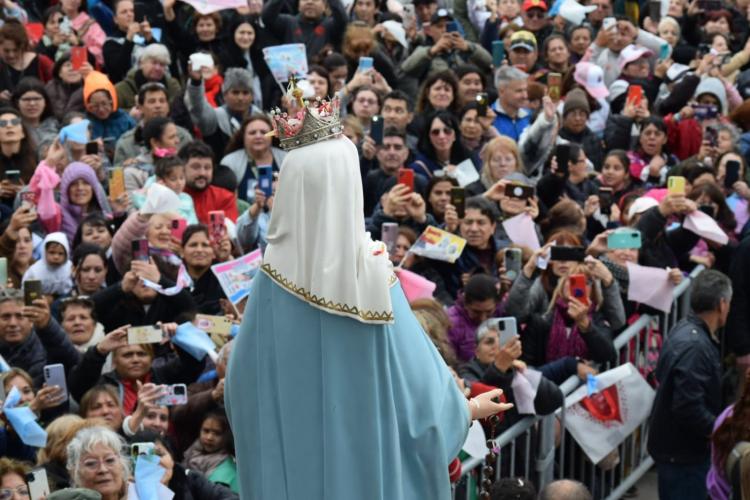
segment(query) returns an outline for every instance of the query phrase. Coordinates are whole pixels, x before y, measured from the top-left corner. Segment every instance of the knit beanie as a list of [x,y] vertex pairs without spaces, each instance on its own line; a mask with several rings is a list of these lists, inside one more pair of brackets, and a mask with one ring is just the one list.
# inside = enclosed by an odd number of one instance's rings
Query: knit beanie
[[585,92],[580,89],[574,89],[566,94],[563,109],[563,116],[564,118],[567,114],[576,110],[582,110],[588,115],[590,115],[590,107]]

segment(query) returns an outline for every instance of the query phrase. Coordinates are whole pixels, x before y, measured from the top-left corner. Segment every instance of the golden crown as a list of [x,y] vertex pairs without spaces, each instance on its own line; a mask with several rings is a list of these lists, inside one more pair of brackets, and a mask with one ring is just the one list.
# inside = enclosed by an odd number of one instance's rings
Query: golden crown
[[303,90],[296,85],[296,79],[291,77],[289,83],[287,94],[291,102],[296,104],[299,110],[291,115],[277,108],[271,111],[271,115],[275,128],[274,133],[279,139],[281,148],[288,151],[300,147],[322,141],[338,135],[343,131],[340,116],[340,102],[338,96],[331,100],[316,98],[312,103],[308,100],[303,99]]

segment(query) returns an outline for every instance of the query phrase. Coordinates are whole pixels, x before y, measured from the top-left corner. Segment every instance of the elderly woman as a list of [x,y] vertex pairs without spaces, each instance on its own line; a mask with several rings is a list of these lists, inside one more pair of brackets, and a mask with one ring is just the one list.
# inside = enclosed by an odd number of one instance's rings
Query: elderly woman
[[227,154],[222,159],[219,165],[229,168],[234,175],[238,186],[238,197],[251,203],[254,201],[258,175],[258,167],[270,165],[275,173],[279,171],[286,153],[282,150],[272,146],[272,140],[267,134],[273,130],[272,121],[264,114],[253,114],[245,120],[240,128],[231,139],[227,147]]
[[86,215],[95,212],[100,212],[106,215],[110,213],[111,209],[106,195],[93,168],[87,164],[79,162],[74,162],[67,166],[63,172],[60,188],[60,203],[62,211],[62,230],[68,237],[69,241],[73,241],[79,226]]
[[87,488],[98,492],[103,500],[123,500],[127,498],[128,482],[130,475],[129,459],[122,453],[126,443],[121,437],[111,430],[105,427],[93,427],[80,430],[71,441],[67,448],[67,467],[74,487]]
[[518,147],[516,142],[507,136],[500,136],[489,141],[481,151],[479,156],[482,164],[479,180],[467,186],[467,191],[473,195],[483,194],[492,189],[493,186],[505,177],[515,172],[523,172],[524,170],[522,161]]
[[128,217],[115,234],[111,244],[113,261],[118,272],[123,275],[128,271],[132,257],[132,241],[144,238],[148,240],[150,252],[156,255],[160,255],[160,259],[179,267],[179,262],[173,259],[179,249],[177,242],[173,241],[171,231],[171,220],[177,216],[170,213],[148,215],[135,212]]
[[26,482],[26,476],[30,471],[30,467],[24,463],[10,458],[4,457],[0,459],[0,498],[10,500],[27,499],[31,497]]
[[[60,301],[58,309],[61,325],[65,331],[69,339],[77,350],[83,354],[90,348],[96,345],[104,339],[105,334],[103,325],[97,322],[95,312],[95,306],[92,300],[87,297],[76,296],[66,298]],[[105,364],[103,368],[107,371],[111,371],[111,357],[108,356]]]

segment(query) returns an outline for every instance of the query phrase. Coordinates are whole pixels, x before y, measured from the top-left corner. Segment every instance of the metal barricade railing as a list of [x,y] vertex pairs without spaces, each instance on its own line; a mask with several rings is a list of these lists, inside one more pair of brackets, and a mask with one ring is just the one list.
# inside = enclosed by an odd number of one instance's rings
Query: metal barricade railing
[[[594,498],[612,500],[621,498],[654,464],[647,452],[646,445],[648,420],[643,421],[617,448],[604,468],[590,462],[565,427],[565,405],[554,414],[543,416],[525,416],[495,439],[496,447],[501,450],[495,470],[495,480],[505,475],[523,477],[534,482],[539,489],[554,479],[566,478],[579,480],[592,490]],[[670,312],[653,315],[643,314],[614,340],[618,364],[631,362],[639,369],[643,368],[650,346],[649,329],[660,332],[664,339],[670,329],[689,312],[690,286],[692,281],[704,268],[699,266],[673,290],[673,302]],[[454,490],[454,498],[471,500],[474,484],[481,484],[481,459],[469,458],[462,463],[462,490],[459,496]],[[572,376],[559,387],[566,398],[581,385],[582,381],[576,376]],[[474,474],[475,481],[468,480]]]

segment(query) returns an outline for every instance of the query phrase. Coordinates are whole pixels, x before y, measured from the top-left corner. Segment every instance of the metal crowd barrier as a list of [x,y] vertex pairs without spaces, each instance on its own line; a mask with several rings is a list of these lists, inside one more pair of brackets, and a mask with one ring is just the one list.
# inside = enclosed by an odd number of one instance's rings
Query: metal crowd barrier
[[[505,477],[523,477],[533,482],[539,490],[555,479],[576,479],[586,485],[596,499],[616,500],[622,498],[654,464],[646,449],[648,419],[644,420],[601,465],[591,463],[566,429],[564,406],[554,414],[543,416],[525,416],[493,440],[500,450],[495,468],[495,480]],[[617,364],[631,362],[639,369],[643,367],[648,347],[641,337],[645,331],[648,340],[648,328],[654,328],[661,334],[663,340],[674,325],[689,313],[690,283],[705,267],[699,266],[673,290],[673,302],[670,312],[653,315],[644,314],[615,338],[614,345],[618,353]],[[477,498],[478,485],[482,482],[481,471],[484,460],[471,458],[462,462],[462,477],[452,494],[455,500],[473,500]],[[563,395],[568,396],[583,383],[577,376],[573,376],[560,385]],[[603,366],[600,371],[608,370],[611,366]]]

